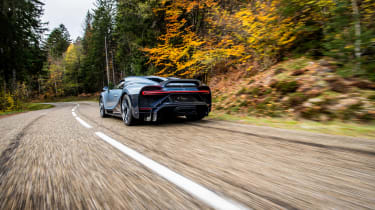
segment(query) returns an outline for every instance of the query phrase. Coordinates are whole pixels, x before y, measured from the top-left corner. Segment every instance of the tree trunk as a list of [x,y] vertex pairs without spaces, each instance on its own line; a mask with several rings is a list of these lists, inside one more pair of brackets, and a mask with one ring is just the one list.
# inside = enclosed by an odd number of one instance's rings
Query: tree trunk
[[41,81],[40,76],[39,74],[38,76],[38,81],[37,79],[38,83],[38,94],[40,97],[41,91],[41,84],[39,83],[41,83],[40,79]]
[[112,66],[113,80],[113,84],[116,84],[115,75],[115,66],[114,61],[113,50],[111,51],[112,61]]
[[356,70],[357,72],[360,71],[360,67],[361,63],[360,59],[361,57],[361,33],[360,16],[359,11],[358,4],[357,0],[351,0],[352,4],[353,15],[354,19],[355,39],[355,48],[356,66]]
[[107,83],[109,87],[109,80],[110,82],[109,73],[108,59],[107,50],[106,35],[105,38],[105,49],[106,61],[106,65],[107,79]]
[[77,96],[79,95],[79,91],[78,87],[79,89],[78,80],[79,72],[81,68],[80,56],[78,56],[78,66],[77,70],[75,74],[75,81],[76,85],[75,86],[75,95]]
[[5,77],[3,81],[4,89],[3,87],[4,93],[4,97],[7,91],[6,89],[7,89]]
[[56,80],[54,80],[55,90],[55,96],[56,98],[58,93],[57,90],[57,85]]
[[16,88],[16,71],[14,68],[12,71],[12,88],[11,86],[12,90],[10,91],[14,91]]

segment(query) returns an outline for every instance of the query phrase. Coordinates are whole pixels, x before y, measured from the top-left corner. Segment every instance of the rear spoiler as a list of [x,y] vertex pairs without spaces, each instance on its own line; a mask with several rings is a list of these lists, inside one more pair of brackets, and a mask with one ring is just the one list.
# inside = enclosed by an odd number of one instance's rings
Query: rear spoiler
[[164,87],[182,87],[188,87],[192,85],[190,84],[194,84],[195,87],[197,87],[201,86],[201,82],[199,80],[193,79],[169,79],[159,84]]

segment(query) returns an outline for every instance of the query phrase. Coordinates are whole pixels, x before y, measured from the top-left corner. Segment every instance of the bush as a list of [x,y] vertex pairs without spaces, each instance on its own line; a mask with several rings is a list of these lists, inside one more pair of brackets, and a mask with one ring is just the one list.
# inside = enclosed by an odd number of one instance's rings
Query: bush
[[248,93],[252,95],[259,95],[260,91],[261,90],[257,87],[254,88],[249,90],[248,89]]
[[239,107],[237,106],[235,106],[231,108],[230,111],[233,112],[238,112],[239,111]]
[[280,92],[283,94],[291,93],[296,91],[297,90],[299,86],[297,82],[295,81],[281,81],[279,82],[278,82],[274,84],[274,88],[275,88]]
[[287,105],[290,106],[297,106],[301,104],[309,98],[304,94],[300,92],[294,92],[296,93],[292,93],[287,96],[289,96],[289,100],[287,101]]
[[248,90],[246,89],[248,88],[242,87],[237,93],[237,95],[246,94]]
[[244,107],[248,105],[248,102],[245,100],[244,100],[240,102],[238,106],[240,107]]
[[349,120],[354,118],[357,117],[357,113],[362,110],[362,105],[360,104],[356,104],[352,105],[346,109],[341,111],[337,112],[337,117],[343,120]]
[[368,99],[371,100],[375,101],[375,94],[373,95],[368,96]]
[[16,111],[22,109],[23,105],[23,103],[16,94],[6,93],[5,94],[0,94],[0,112],[9,112]]

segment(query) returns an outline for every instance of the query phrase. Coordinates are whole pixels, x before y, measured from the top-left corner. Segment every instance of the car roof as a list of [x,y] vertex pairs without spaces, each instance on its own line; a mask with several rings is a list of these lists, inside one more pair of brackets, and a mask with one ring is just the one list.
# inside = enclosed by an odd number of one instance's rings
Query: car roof
[[125,81],[142,82],[151,82],[156,83],[154,82],[158,83],[168,80],[167,78],[156,76],[128,76],[130,77],[125,77],[124,79]]

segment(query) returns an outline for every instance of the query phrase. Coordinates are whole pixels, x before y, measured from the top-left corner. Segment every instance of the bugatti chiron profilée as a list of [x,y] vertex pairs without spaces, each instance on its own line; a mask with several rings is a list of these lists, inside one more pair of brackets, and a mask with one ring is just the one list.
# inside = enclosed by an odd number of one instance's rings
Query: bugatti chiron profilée
[[114,116],[122,117],[123,122],[128,126],[140,121],[158,121],[166,117],[184,116],[189,120],[199,120],[208,115],[211,110],[211,92],[209,86],[202,84],[199,80],[193,79],[189,79],[167,78],[155,76],[129,76],[120,81],[118,85],[111,89],[104,87],[99,99],[100,113],[101,117]]

